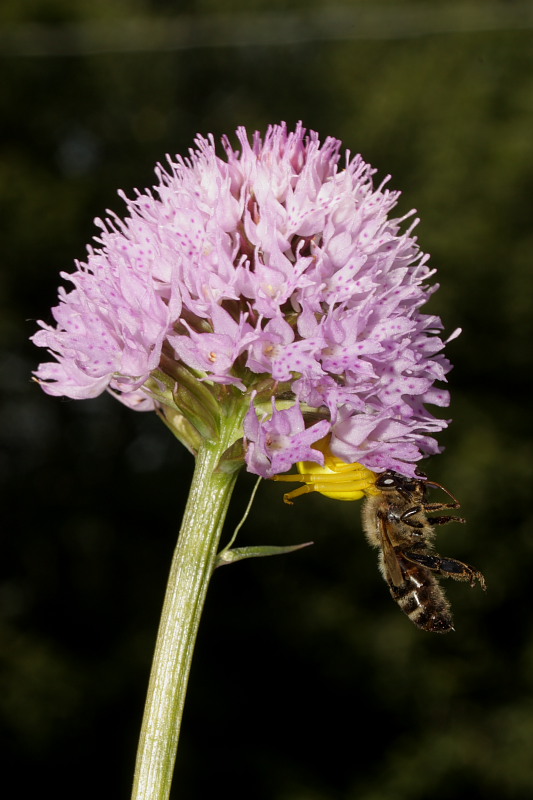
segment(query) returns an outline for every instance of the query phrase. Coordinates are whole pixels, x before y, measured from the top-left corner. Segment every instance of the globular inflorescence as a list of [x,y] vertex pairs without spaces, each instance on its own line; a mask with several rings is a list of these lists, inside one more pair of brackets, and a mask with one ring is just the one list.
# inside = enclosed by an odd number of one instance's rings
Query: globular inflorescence
[[443,352],[440,318],[420,312],[436,286],[428,283],[434,274],[414,235],[414,211],[400,219],[392,216],[400,193],[373,184],[374,171],[358,154],[342,153],[340,141],[307,132],[300,123],[292,132],[283,124],[270,127],[264,138],[255,132],[250,143],[244,127],[237,130],[238,150],[224,137],[222,155],[217,155],[213,138],[199,138],[187,158],[176,157],[157,167],[157,186],[125,199],[127,212],[123,219],[113,214],[98,223],[100,231],[84,262],[71,274],[62,274],[72,287],[59,289],[59,304],[52,310],[55,326],[42,322],[32,341],[50,351],[55,359],[41,364],[34,375],[47,393],[79,399],[95,397],[106,389],[131,408],[150,411],[168,405],[197,430],[212,431],[208,420],[202,429],[202,405],[209,396],[209,421],[224,404],[245,403],[244,454],[249,470],[269,478],[303,460],[323,463],[324,453],[312,445],[328,436],[332,454],[345,462],[358,462],[377,473],[389,468],[413,476],[417,460],[438,450],[433,434],[448,425],[428,412],[426,405],[447,406],[449,393],[438,386],[451,367]]

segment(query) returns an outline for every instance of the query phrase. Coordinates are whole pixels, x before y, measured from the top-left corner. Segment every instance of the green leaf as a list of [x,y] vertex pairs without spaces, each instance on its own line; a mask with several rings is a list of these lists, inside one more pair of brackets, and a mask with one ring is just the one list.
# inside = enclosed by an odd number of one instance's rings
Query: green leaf
[[231,564],[244,559],[277,555],[281,555],[302,549],[313,544],[313,542],[306,542],[300,544],[288,546],[258,546],[235,548],[221,551],[217,556],[215,563],[215,567]]
[[234,443],[223,453],[216,470],[228,473],[234,472],[242,467],[244,463],[244,454],[243,439],[241,438]]

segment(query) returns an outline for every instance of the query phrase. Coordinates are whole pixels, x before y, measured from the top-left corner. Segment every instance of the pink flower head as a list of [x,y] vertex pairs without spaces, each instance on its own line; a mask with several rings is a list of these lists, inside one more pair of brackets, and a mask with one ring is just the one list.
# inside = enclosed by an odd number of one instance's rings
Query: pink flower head
[[[101,223],[96,245],[72,275],[63,275],[74,287],[59,291],[59,305],[52,310],[55,327],[42,322],[32,341],[50,351],[55,360],[41,364],[35,374],[46,393],[79,399],[93,397],[107,389],[132,408],[148,411],[161,403],[153,383],[164,373],[178,386],[185,375],[203,383],[220,405],[228,398],[249,404],[245,428],[247,469],[267,477],[287,469],[300,460],[321,460],[310,446],[330,432],[332,453],[348,462],[359,462],[374,470],[393,469],[412,476],[415,462],[438,448],[431,435],[448,425],[427,412],[426,403],[447,406],[449,393],[435,385],[452,368],[442,353],[441,320],[419,311],[436,287],[427,284],[433,273],[413,234],[417,219],[402,230],[406,218],[391,218],[399,193],[372,184],[373,169],[359,156],[341,155],[341,143],[331,137],[322,142],[300,124],[292,132],[283,124],[270,127],[263,140],[257,132],[249,142],[245,128],[238,129],[239,150],[223,139],[224,158],[216,154],[213,138],[198,138],[188,158],[168,159],[168,167],[157,166],[158,185],[126,201],[127,213],[123,220],[113,216]],[[258,417],[253,398],[272,401],[272,414]],[[283,399],[283,412],[275,401]]]

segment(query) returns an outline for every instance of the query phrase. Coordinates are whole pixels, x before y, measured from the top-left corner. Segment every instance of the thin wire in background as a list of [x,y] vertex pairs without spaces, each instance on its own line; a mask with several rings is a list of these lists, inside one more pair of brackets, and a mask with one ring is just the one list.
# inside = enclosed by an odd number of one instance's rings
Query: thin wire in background
[[331,41],[405,39],[425,36],[510,30],[521,31],[533,29],[533,1],[498,0],[499,2],[458,2],[436,5],[408,4],[404,5],[340,6],[265,14],[219,14],[198,16],[188,15],[169,17],[138,17],[113,20],[86,20],[82,22],[52,24],[30,23],[0,27],[0,57],[58,57],[139,52],[168,51],[219,47],[268,47]]

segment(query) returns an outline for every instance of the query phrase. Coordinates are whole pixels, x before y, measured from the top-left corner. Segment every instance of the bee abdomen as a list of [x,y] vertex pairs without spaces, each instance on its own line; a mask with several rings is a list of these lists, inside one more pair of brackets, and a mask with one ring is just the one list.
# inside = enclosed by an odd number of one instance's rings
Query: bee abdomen
[[430,632],[446,633],[453,630],[453,621],[448,603],[440,586],[430,573],[423,575],[421,570],[416,570],[405,576],[405,580],[401,586],[396,586],[389,581],[390,593],[402,610],[417,627]]

